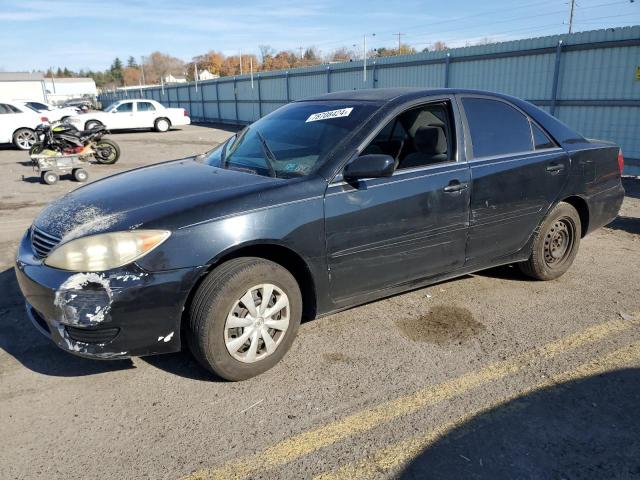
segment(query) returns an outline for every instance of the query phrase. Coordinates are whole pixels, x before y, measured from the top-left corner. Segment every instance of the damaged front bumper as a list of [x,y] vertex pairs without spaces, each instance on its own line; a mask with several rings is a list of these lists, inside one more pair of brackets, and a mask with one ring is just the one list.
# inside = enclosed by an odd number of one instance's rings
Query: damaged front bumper
[[180,325],[183,309],[189,292],[202,270],[198,267],[156,272],[145,271],[135,264],[100,273],[79,273],[60,270],[46,266],[34,255],[28,233],[24,235],[20,245],[15,269],[18,282],[26,301],[27,314],[37,329],[64,350],[80,356],[101,359],[111,359],[174,352],[181,349]]

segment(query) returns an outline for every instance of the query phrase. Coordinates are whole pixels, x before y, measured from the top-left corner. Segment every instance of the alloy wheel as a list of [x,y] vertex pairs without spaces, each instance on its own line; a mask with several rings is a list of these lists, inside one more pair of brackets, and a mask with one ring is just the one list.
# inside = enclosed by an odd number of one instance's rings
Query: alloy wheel
[[26,150],[31,148],[36,142],[36,136],[34,132],[29,130],[23,130],[18,132],[16,136],[16,142],[18,146],[22,149]]

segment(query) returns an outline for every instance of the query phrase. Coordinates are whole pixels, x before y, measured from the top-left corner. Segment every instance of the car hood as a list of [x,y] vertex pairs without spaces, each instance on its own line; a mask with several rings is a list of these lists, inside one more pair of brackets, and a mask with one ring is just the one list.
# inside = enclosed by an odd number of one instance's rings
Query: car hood
[[140,228],[156,228],[173,229],[222,215],[219,205],[224,204],[226,212],[230,207],[243,208],[241,203],[229,202],[254,192],[279,186],[283,180],[214,167],[200,162],[193,157],[154,165],[115,175],[95,182],[69,193],[45,207],[34,221],[34,225],[47,233],[61,238],[63,242],[83,236],[104,232]]

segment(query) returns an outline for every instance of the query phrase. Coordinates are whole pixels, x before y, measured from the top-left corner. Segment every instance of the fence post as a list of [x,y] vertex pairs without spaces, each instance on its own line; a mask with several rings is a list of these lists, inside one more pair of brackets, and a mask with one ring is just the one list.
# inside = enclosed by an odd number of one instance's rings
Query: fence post
[[202,117],[203,121],[206,121],[205,105],[204,98],[204,91],[201,83],[201,89],[200,87],[201,95],[201,109]]
[[216,96],[216,100],[217,116],[219,121],[221,121],[222,120],[220,108],[219,89],[218,81],[216,79],[215,86]]
[[371,76],[372,80],[372,88],[376,88],[377,80],[376,62],[374,59],[372,66],[372,72]]
[[237,123],[239,119],[238,110],[238,105],[237,90],[236,86],[237,86],[236,78],[234,75],[233,84],[234,99],[235,109],[235,119]]
[[258,74],[257,77],[258,97],[259,117],[260,119],[262,116],[262,111],[261,92],[261,87],[260,74]]
[[552,88],[551,97],[550,114],[554,117],[556,107],[557,99],[557,94],[559,78],[559,74],[561,62],[562,48],[563,41],[559,39],[556,51],[554,70]]
[[289,103],[290,101],[290,96],[289,77],[289,72],[287,71],[285,72],[286,88],[286,102]]
[[329,66],[327,66],[327,78],[326,76],[327,82],[327,93],[330,93],[331,91],[331,81],[330,83],[331,77],[331,70]]
[[187,82],[188,100],[189,106],[189,110],[188,114],[191,115],[192,113],[192,107],[191,92],[190,87],[192,86],[188,83]]
[[450,58],[450,53],[447,53],[445,59],[445,71],[444,88],[448,88],[449,86],[450,66],[451,56]]

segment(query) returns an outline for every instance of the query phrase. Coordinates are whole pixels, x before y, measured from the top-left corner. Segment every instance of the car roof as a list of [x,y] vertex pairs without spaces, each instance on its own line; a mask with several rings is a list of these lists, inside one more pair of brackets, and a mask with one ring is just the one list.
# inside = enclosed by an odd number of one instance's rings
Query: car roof
[[457,94],[470,94],[483,95],[506,99],[511,97],[499,93],[487,91],[470,89],[448,88],[430,88],[408,87],[396,87],[394,88],[373,88],[354,90],[339,91],[302,99],[301,101],[318,101],[325,100],[348,101],[368,101],[384,103],[395,101],[409,100],[422,97]]

